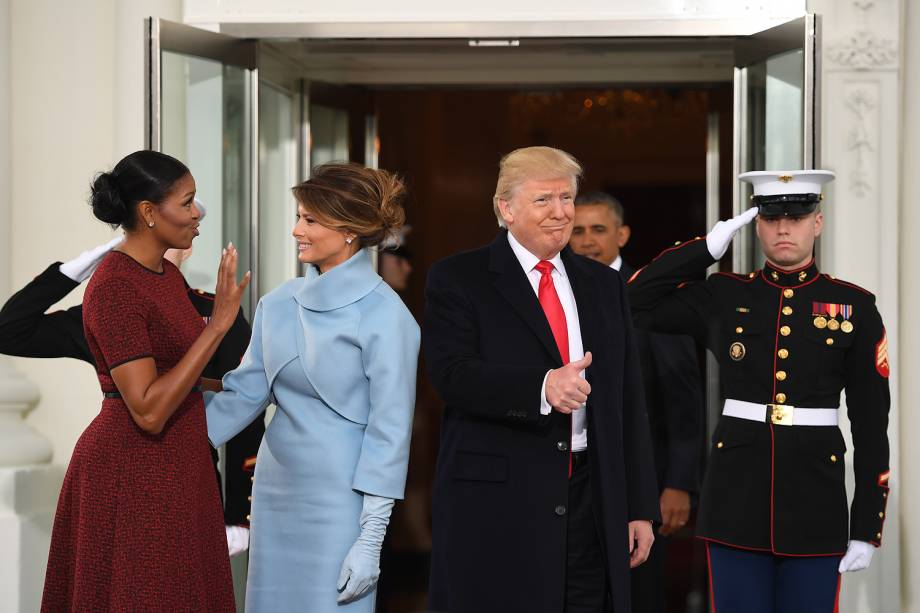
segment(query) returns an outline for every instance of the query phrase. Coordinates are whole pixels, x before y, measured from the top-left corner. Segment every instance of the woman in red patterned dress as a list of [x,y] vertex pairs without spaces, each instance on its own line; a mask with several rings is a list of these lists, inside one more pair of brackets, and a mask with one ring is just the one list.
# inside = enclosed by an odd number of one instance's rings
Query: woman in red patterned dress
[[151,151],[138,151],[121,160],[110,173],[99,174],[93,183],[91,202],[95,217],[125,231],[126,241],[103,260],[87,287],[84,299],[84,328],[104,396],[101,411],[77,441],[64,481],[55,518],[42,604],[42,612],[91,611],[234,611],[234,599],[221,506],[210,457],[199,375],[235,319],[249,275],[236,284],[237,251],[230,244],[222,256],[212,317],[206,326],[189,300],[181,272],[162,255],[169,248],[187,249],[196,235],[200,214],[193,201],[196,183],[185,165],[168,155]]

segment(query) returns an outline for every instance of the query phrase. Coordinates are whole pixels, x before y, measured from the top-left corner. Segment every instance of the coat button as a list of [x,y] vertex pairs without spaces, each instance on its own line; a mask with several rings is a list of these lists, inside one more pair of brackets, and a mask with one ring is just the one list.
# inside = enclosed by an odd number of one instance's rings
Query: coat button
[[783,325],[780,329],[780,333],[784,336],[789,336],[791,333],[791,328],[788,326]]
[[876,538],[880,540],[882,536],[881,532],[877,533]]
[[782,404],[786,403],[787,397],[784,393],[777,393],[775,398],[777,403]]
[[565,441],[558,441],[556,444],[557,451],[558,450],[562,452],[568,451],[569,447],[568,443]]
[[739,326],[737,328],[736,326],[735,332],[739,334],[743,333],[743,327]]
[[557,516],[561,516],[565,515],[566,511],[566,507],[563,505],[559,505],[555,507],[555,513]]
[[716,446],[716,447],[720,449],[724,447],[724,443],[721,441],[719,441]]
[[246,519],[247,521],[251,521],[251,514],[247,514],[249,515],[246,515]]
[[791,289],[785,289],[782,295],[786,298],[792,298],[794,295],[794,291]]
[[792,314],[793,310],[790,306],[784,306],[782,310],[783,315],[787,315],[787,316]]
[[832,338],[827,338],[825,342],[829,346],[834,344],[834,339]]
[[781,370],[777,371],[775,376],[778,381],[783,381],[787,378],[787,374],[785,371]]
[[781,359],[787,359],[789,355],[789,351],[785,348],[781,348],[778,352],[778,357]]
[[837,462],[837,458],[835,454],[834,456],[833,453],[830,457],[830,461],[833,463],[835,463]]
[[884,518],[885,514],[884,512],[880,512],[879,514],[879,518]]

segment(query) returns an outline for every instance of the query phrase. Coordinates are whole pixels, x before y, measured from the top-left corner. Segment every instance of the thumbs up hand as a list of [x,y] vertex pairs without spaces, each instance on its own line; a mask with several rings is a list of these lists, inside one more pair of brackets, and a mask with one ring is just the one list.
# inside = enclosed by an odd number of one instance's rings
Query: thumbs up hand
[[592,354],[588,351],[581,360],[572,362],[558,369],[551,370],[546,377],[545,394],[547,402],[556,410],[564,414],[569,414],[583,405],[586,401],[591,390],[591,386],[584,378],[582,373],[592,362]]

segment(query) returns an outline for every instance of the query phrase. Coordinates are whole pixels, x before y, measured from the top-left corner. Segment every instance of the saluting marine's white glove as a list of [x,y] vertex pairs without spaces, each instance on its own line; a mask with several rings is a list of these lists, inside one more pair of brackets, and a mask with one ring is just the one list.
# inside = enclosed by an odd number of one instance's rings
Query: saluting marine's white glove
[[106,254],[125,240],[124,235],[119,235],[108,242],[93,249],[83,252],[75,258],[60,265],[59,269],[61,273],[78,283],[82,283],[90,277]]
[[869,567],[875,548],[872,544],[862,541],[850,540],[847,552],[842,559],[837,570],[841,573],[863,570]]
[[336,587],[341,593],[337,599],[337,603],[349,603],[364,596],[375,588],[380,574],[379,562],[381,549],[389,519],[394,503],[393,499],[364,494],[363,509],[360,517],[361,533],[347,554],[342,566]]
[[706,236],[706,241],[708,249],[713,258],[717,260],[721,259],[727,250],[733,238],[741,228],[749,223],[757,216],[758,207],[751,207],[746,211],[728,220],[717,222]]
[[233,557],[245,551],[249,548],[249,539],[250,533],[249,529],[243,526],[232,525],[226,525],[225,528],[228,546],[229,557]]

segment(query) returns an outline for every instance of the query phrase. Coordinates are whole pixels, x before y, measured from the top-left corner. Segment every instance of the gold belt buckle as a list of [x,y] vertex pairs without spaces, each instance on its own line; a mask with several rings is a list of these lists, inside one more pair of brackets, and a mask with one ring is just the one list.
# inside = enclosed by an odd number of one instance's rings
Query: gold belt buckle
[[768,413],[768,417],[771,422],[776,425],[780,425],[789,426],[793,425],[793,420],[794,406],[781,404],[767,404]]

